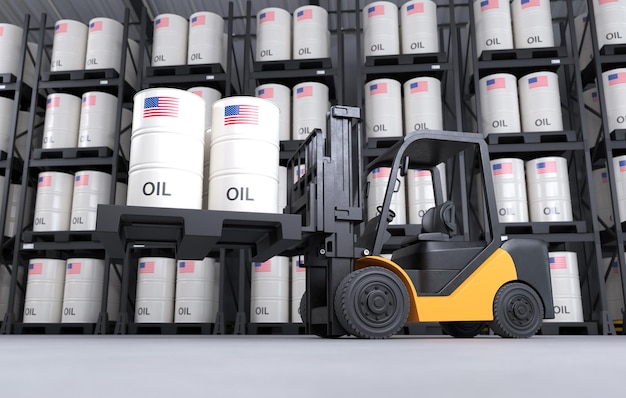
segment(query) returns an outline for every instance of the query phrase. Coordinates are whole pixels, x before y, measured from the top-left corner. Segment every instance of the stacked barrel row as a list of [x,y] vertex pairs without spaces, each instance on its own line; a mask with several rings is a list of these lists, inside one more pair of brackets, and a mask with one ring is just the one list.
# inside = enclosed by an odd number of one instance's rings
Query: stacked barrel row
[[[54,26],[54,38],[50,63],[50,72],[65,72],[79,70],[115,69],[119,74],[124,67],[125,80],[135,89],[137,82],[137,65],[139,54],[139,45],[136,41],[128,39],[127,44],[123,42],[124,25],[117,21],[109,18],[98,17],[91,20],[87,25],[79,21],[65,19],[57,21]],[[126,64],[121,66],[121,58],[125,48],[126,54]]]

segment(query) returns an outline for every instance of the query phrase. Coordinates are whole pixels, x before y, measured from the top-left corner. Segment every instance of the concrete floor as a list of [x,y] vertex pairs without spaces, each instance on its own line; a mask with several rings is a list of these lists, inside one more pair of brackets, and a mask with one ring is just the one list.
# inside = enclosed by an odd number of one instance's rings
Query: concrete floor
[[622,336],[538,336],[525,340],[507,340],[492,336],[483,336],[467,340],[444,337],[401,337],[380,341],[366,341],[349,338],[328,340],[305,336],[51,336],[9,335],[0,337],[0,397],[82,398],[165,397],[346,397],[493,397],[504,398],[527,397],[577,397],[624,396],[626,369],[626,339]]

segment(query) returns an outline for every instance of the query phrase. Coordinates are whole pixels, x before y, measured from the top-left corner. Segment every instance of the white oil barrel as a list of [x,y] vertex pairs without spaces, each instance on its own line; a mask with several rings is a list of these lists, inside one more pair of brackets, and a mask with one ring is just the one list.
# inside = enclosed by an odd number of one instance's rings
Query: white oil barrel
[[37,232],[46,231],[65,231],[70,229],[70,219],[74,178],[74,175],[60,172],[41,172],[38,176],[38,182],[36,196],[33,227],[33,231]]
[[28,265],[26,290],[25,294],[23,323],[58,323],[61,321],[65,272],[66,263],[64,260],[43,258],[36,258],[30,260]]
[[104,260],[89,258],[68,258],[65,275],[65,283],[63,297],[63,309],[61,323],[96,323],[101,309],[103,286],[103,280],[105,263]]
[[203,98],[205,102],[205,131],[211,128],[212,120],[212,109],[213,103],[217,101],[222,98],[221,93],[217,90],[213,88],[207,87],[192,87],[186,91],[188,91]]
[[602,77],[604,92],[604,100],[603,104],[606,111],[608,122],[608,128],[609,132],[619,129],[626,129],[626,68],[619,68],[611,70],[602,73]]
[[260,10],[256,16],[257,27],[256,30],[256,40],[255,61],[259,62],[285,60],[289,60],[291,56],[291,14],[286,10],[279,8],[272,7]]
[[432,173],[428,170],[416,170],[410,170],[406,178],[407,182],[408,209],[409,223],[412,224],[421,224],[424,213],[429,209],[435,206],[435,200]]
[[522,222],[529,222],[528,209],[528,203],[525,179],[524,163],[521,159],[513,158],[503,158],[490,161],[495,195],[498,218],[501,223]]
[[176,274],[176,259],[160,257],[143,257],[138,259],[137,272],[137,284],[135,306],[135,323],[173,323],[174,317],[175,280]]
[[222,17],[214,13],[202,11],[191,14],[189,22],[189,31],[187,57],[187,64],[216,64],[220,62],[222,54],[223,39],[224,21]]
[[494,133],[506,133],[521,132],[520,115],[517,85],[517,80],[514,75],[505,73],[499,73],[482,77],[479,82],[480,89],[481,119],[481,127],[484,137]]
[[607,298],[608,312],[612,320],[617,321],[623,321],[624,315],[624,303],[619,262],[615,258],[612,262],[610,258],[604,258],[603,261],[605,268],[609,273],[605,283],[606,294]]
[[549,252],[549,260],[555,318],[545,320],[545,322],[583,322],[584,318],[583,315],[581,293],[579,277],[577,257],[575,252],[558,251],[560,252]]
[[98,204],[108,204],[111,184],[111,175],[107,173],[91,170],[83,170],[75,173],[71,215],[71,223],[70,230],[75,231],[95,230],[96,224],[97,208]]
[[403,4],[400,9],[401,45],[402,54],[411,54],[434,53],[439,52],[439,47],[437,23],[437,8],[436,3],[430,0],[412,0]]
[[[9,189],[9,197],[7,203],[7,208],[4,229],[4,236],[10,237],[14,237],[16,233],[19,213],[21,206],[21,192],[22,186],[18,184],[10,184]],[[28,187],[26,193],[26,198],[24,206],[23,223],[22,228],[29,224],[32,216],[32,209],[33,191],[32,187]],[[4,176],[0,176],[0,198],[4,197]]]
[[515,48],[533,48],[554,47],[554,39],[550,0],[513,0],[511,3],[511,8],[513,23],[513,29]]
[[9,140],[12,133],[12,124],[14,109],[14,100],[9,98],[4,97],[0,97],[0,151],[6,152],[8,153]]
[[119,72],[121,71],[120,67],[123,43],[123,25],[119,22],[112,19],[99,17],[90,20],[85,63],[85,70],[100,69],[107,69],[112,68]]
[[121,280],[118,275],[122,276],[122,265],[116,264],[111,264],[110,267],[109,280],[107,300],[107,305],[108,321],[117,321],[121,299]]
[[270,101],[252,97],[241,97],[224,98],[213,104],[213,120],[211,133],[209,187],[208,208],[212,210],[243,211],[252,212],[274,213],[278,212],[279,111],[277,106]]
[[54,93],[47,96],[42,149],[46,149],[75,147],[78,140],[78,135],[80,120],[81,98],[70,94],[58,93]]
[[610,227],[614,225],[612,203],[607,169],[603,167],[595,170],[592,172],[596,202],[597,216],[603,223],[599,223],[597,224],[600,230],[605,230],[604,224]]
[[626,0],[593,0],[593,4],[596,26],[598,47],[601,48],[605,45],[623,44],[626,43]]
[[621,155],[613,158],[614,173],[616,188],[616,194],[617,198],[620,217],[620,223],[626,221],[626,155]]
[[[0,74],[12,74],[17,76],[19,71],[19,63],[21,55],[22,39],[23,29],[17,26],[4,23],[0,23],[0,54],[3,54],[0,58]],[[29,85],[32,81],[28,81]]]
[[[11,279],[14,267],[11,265],[0,264],[0,316],[4,317],[8,310],[8,305]],[[12,311],[16,315],[22,307],[23,299],[22,294],[16,294]],[[23,277],[24,267],[17,267],[18,271],[18,281],[22,281]]]
[[156,16],[153,24],[154,30],[152,48],[152,56],[151,65],[154,67],[164,66],[185,65],[187,61],[187,49],[189,25],[187,19],[175,14],[161,14]]
[[441,84],[438,79],[429,77],[418,77],[407,81],[404,85],[404,128],[405,134],[409,134],[415,131],[427,129],[434,130],[443,130],[443,118],[441,88]]
[[328,12],[320,6],[308,5],[296,9],[293,14],[293,59],[311,59],[326,58],[330,56],[328,21]]
[[175,314],[174,319],[176,323],[214,323],[217,311],[217,305],[213,292],[216,281],[216,264],[214,259],[210,258],[205,258],[201,261],[195,260],[178,260],[176,281]]
[[290,257],[276,256],[264,262],[253,263],[251,271],[251,290],[250,323],[285,323],[289,322],[289,300],[290,294],[289,285]]
[[584,70],[593,58],[593,50],[591,36],[591,27],[587,20],[589,20],[587,12],[586,12],[574,18],[574,24],[577,41],[577,45],[576,49],[578,53],[578,57],[580,68]]
[[255,92],[255,97],[266,99],[271,101],[278,106],[280,112],[279,139],[282,141],[286,141],[291,139],[291,90],[286,86],[274,83],[268,83],[256,87]]
[[[374,218],[378,213],[377,207],[382,206],[391,169],[387,167],[381,167],[375,169],[367,175],[367,181],[368,186],[367,195],[367,215],[368,219]],[[395,213],[395,217],[390,224],[406,224],[406,219],[405,178],[398,176],[394,186],[394,193],[391,200],[390,209]]]
[[572,207],[567,164],[567,159],[560,157],[543,157],[526,162],[525,167],[530,216],[530,222],[536,222],[573,221]]
[[590,146],[595,147],[601,133],[602,123],[599,95],[596,86],[583,91],[583,98],[585,106],[586,126],[586,134]]
[[394,3],[386,1],[378,1],[366,5],[362,10],[363,32],[363,46],[364,56],[396,55],[400,53],[399,23],[398,16],[398,8]]
[[82,70],[85,65],[88,35],[88,26],[75,20],[64,19],[56,22],[55,26],[50,68],[51,72],[77,70]]
[[306,269],[304,266],[304,256],[300,255],[291,257],[291,310],[290,323],[302,323],[302,318],[300,312],[300,305],[301,299],[306,289]]
[[473,6],[474,18],[476,27],[475,36],[477,47],[477,55],[479,58],[483,50],[497,50],[514,49],[511,23],[511,13],[508,0],[474,0]]
[[558,77],[555,72],[537,72],[526,75],[519,79],[518,84],[518,89],[520,101],[522,128],[522,132],[555,131],[559,131],[563,130],[563,123],[560,98]]
[[373,80],[365,84],[365,133],[367,138],[402,136],[402,105],[401,84],[396,80],[384,78]]
[[313,82],[304,82],[293,87],[292,106],[292,134],[291,138],[294,140],[303,140],[316,128],[320,129],[324,134],[326,130],[326,114],[329,108],[329,90],[327,86],[321,83]]
[[118,99],[114,96],[110,94],[102,92],[92,91],[83,94],[81,104],[78,139],[78,147],[107,147],[113,149],[115,140],[115,135],[119,133],[115,123]]
[[141,91],[135,95],[131,141],[127,204],[133,206],[144,206],[200,209],[202,204],[202,192],[205,116],[205,101],[197,95],[182,90],[167,88],[155,88]]

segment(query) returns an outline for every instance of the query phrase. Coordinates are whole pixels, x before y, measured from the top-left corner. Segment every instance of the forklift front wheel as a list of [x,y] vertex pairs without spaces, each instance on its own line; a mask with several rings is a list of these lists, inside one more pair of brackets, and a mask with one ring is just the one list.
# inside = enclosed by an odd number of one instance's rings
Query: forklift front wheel
[[[322,324],[320,325],[310,325],[310,333],[311,333],[319,337],[326,338],[339,338],[344,335],[332,335],[328,334],[327,329],[327,325]],[[300,315],[303,323],[306,323],[306,318],[308,309],[308,305],[307,294],[305,290],[300,302],[299,309]]]
[[356,337],[375,339],[388,338],[397,333],[405,324],[409,311],[409,302],[407,290],[400,278],[391,271],[381,267],[367,267],[348,274],[340,283],[335,294],[335,312],[343,328]]
[[494,319],[490,324],[491,329],[498,335],[505,338],[527,338],[535,335],[541,326],[544,315],[544,310],[542,301],[534,289],[523,283],[517,282],[514,282],[503,285],[497,292],[493,302],[493,309]]

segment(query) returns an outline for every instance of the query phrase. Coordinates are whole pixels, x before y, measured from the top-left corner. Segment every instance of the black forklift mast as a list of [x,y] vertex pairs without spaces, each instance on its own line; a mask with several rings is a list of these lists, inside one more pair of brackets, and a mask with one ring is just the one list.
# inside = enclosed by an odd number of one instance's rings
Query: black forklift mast
[[317,129],[308,137],[288,162],[287,169],[296,171],[298,180],[288,190],[287,213],[301,215],[303,239],[297,247],[304,255],[304,264],[307,269],[307,283],[303,306],[310,306],[311,311],[301,311],[308,332],[327,337],[346,334],[334,314],[334,293],[341,280],[352,271],[354,259],[368,254],[365,248],[358,248],[356,244],[357,231],[364,218],[363,193],[363,162],[361,154],[360,108],[334,105],[330,110],[326,135]]

